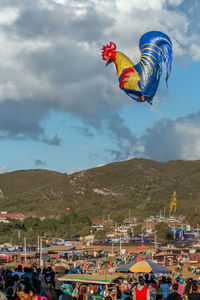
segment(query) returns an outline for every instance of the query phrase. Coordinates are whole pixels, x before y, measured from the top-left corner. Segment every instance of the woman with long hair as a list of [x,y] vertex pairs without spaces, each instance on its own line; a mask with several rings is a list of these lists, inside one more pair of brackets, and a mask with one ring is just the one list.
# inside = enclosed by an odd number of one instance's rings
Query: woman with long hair
[[188,299],[189,294],[192,292],[193,279],[191,278],[190,277],[187,281],[184,291],[183,296],[185,300],[189,300]]
[[43,299],[44,300],[49,300],[45,297],[41,297],[41,295],[37,294],[37,293],[29,281],[25,280],[22,280],[17,284],[16,293],[20,300],[39,300]]

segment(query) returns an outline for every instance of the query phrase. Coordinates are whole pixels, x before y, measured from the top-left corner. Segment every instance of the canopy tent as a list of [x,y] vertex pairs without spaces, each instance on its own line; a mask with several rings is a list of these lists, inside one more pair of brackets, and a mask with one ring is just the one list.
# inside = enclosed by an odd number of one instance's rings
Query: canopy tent
[[92,284],[100,284],[104,285],[111,284],[115,284],[115,281],[120,278],[124,278],[124,274],[114,273],[112,274],[97,275],[87,274],[68,274],[62,277],[58,278],[58,281],[75,282],[87,283]]
[[137,247],[135,248],[137,249],[147,249],[152,247],[149,246],[142,245]]
[[150,260],[145,260],[137,262],[131,267],[130,267],[129,271],[131,272],[138,273],[150,273],[150,272],[154,273],[165,274],[169,274],[170,272],[169,270],[162,266]]
[[116,272],[126,273],[130,272],[130,268],[136,263],[134,262],[130,262],[132,263],[122,264],[116,269]]

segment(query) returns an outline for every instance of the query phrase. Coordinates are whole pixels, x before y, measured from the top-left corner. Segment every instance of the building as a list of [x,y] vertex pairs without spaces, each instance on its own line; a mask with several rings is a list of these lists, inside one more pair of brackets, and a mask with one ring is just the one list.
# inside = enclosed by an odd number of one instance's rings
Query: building
[[0,212],[0,222],[9,223],[9,219],[24,221],[24,219],[27,217],[22,214],[10,214],[4,211],[2,212]]

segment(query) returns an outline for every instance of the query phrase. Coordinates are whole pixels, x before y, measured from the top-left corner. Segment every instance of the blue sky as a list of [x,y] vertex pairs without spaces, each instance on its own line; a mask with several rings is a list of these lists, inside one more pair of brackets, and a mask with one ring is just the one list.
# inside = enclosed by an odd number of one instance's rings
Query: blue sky
[[[193,0],[126,0],[126,6],[122,0],[35,0],[7,0],[0,3],[0,125],[0,173],[23,169],[41,168],[70,173],[118,161],[139,157],[162,161],[181,159],[188,160],[200,160],[200,106],[199,91],[200,57],[200,23],[198,15],[200,8],[200,2]],[[163,75],[153,105],[135,102],[119,89],[114,65],[109,65],[106,69],[101,57],[101,47],[111,41],[115,42],[118,49],[126,54],[136,63],[140,56],[138,46],[140,35],[151,30],[160,30],[169,35],[173,44],[173,61],[172,70],[167,89]]]

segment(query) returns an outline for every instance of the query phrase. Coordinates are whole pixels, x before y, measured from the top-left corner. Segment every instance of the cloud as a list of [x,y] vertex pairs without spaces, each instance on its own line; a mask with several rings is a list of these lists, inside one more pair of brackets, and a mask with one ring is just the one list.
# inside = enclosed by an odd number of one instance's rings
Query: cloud
[[[114,161],[115,160],[121,160],[128,159],[136,157],[143,157],[154,160],[160,161],[179,160],[179,159],[186,160],[200,160],[200,112],[188,116],[183,118],[179,118],[173,121],[168,119],[161,120],[155,123],[153,127],[147,129],[144,135],[137,138],[129,133],[126,138],[121,135],[121,139],[115,144],[117,145],[116,149],[108,149]],[[125,127],[121,130],[129,132],[127,127],[126,129]]]
[[3,166],[1,167],[0,168],[0,174],[6,172],[6,170],[9,168],[7,166]]
[[19,102],[21,103],[10,101],[12,100],[8,100],[0,104],[0,139],[26,140],[34,140],[43,142],[48,144],[55,145],[60,145],[62,141],[57,134],[50,138],[46,136],[44,128],[41,125],[41,121],[48,116],[48,111],[45,106],[32,102],[26,101],[28,102]]
[[152,128],[147,130],[146,134],[142,137],[140,142],[143,144],[145,149],[144,154],[147,157],[158,160],[163,161],[181,159],[193,160],[200,159],[200,142],[199,144],[200,136],[200,123],[199,119],[200,115],[200,111],[199,113],[189,115],[185,118],[180,118],[174,121],[168,120],[163,120],[155,124]]
[[94,135],[88,127],[81,126],[83,127],[77,126],[76,127],[74,126],[70,127],[76,130],[80,133],[86,137],[92,138]]
[[54,145],[57,146],[62,145],[60,144],[64,141],[57,135],[59,134],[54,134],[52,138],[43,137],[41,140],[41,141],[46,143],[50,145]]
[[35,166],[46,166],[46,162],[41,160],[42,159],[35,159],[34,164],[35,162]]
[[85,168],[81,167],[74,167],[70,168],[67,168],[66,170],[66,174],[72,174],[83,170]]
[[115,149],[107,149],[105,150],[111,154],[111,156],[115,156],[115,160],[122,160],[127,159],[127,158],[130,154],[132,151],[133,145],[136,145],[138,139],[134,136],[129,128],[125,126],[124,121],[117,113],[111,116],[108,120],[106,127],[108,132],[109,132],[113,139],[113,141],[116,141],[117,148]]
[[[38,1],[26,0],[2,0],[0,4],[2,19],[0,23],[0,53],[1,57],[0,66],[0,139],[30,139],[53,145],[61,145],[62,139],[56,134],[52,137],[47,137],[41,123],[48,115],[51,109],[74,115],[83,121],[84,125],[82,129],[83,134],[92,137],[90,126],[100,131],[105,130],[112,132],[118,148],[109,150],[119,159],[141,151],[141,145],[124,124],[118,113],[121,107],[128,101],[128,97],[118,88],[113,66],[105,71],[105,64],[101,60],[101,46],[111,40],[115,41],[119,49],[137,61],[140,56],[138,45],[139,38],[145,31],[158,29],[170,35],[173,43],[174,57],[197,61],[200,61],[200,34],[198,28],[194,23],[194,19],[199,22],[197,13],[199,6],[198,1],[164,0],[138,0],[128,1],[123,6],[121,0],[84,1],[60,0],[55,1],[49,0]],[[168,127],[162,122],[163,130]],[[149,129],[148,133],[151,137],[153,132]],[[143,137],[146,144],[149,138]],[[169,128],[173,125],[168,121]],[[118,149],[124,149],[124,153]],[[158,130],[154,133],[159,135]]]

